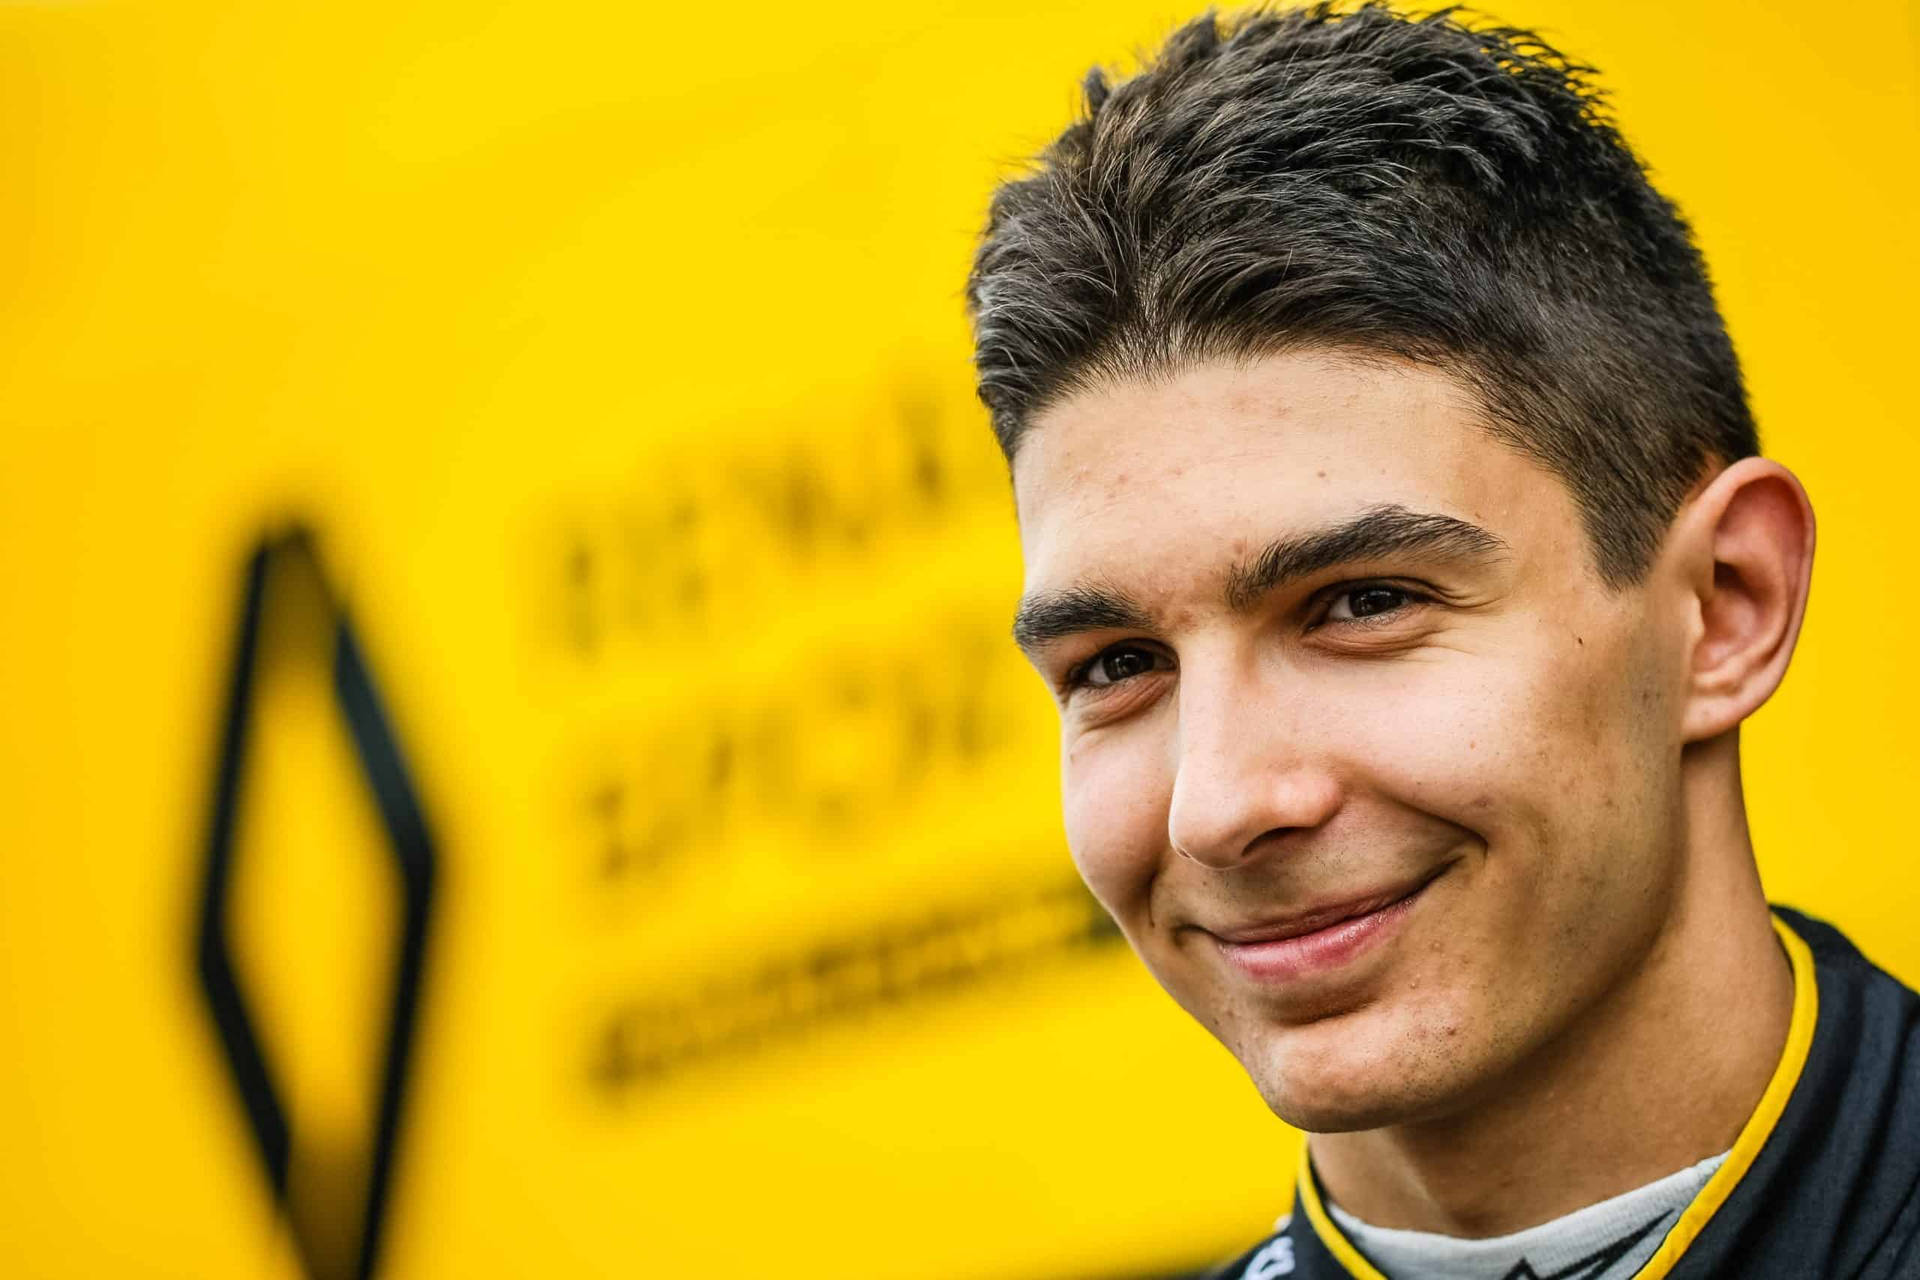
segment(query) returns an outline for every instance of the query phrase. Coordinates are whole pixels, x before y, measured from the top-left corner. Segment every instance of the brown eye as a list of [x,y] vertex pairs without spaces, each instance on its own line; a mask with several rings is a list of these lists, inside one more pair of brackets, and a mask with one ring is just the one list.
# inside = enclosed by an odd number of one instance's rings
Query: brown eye
[[1348,590],[1335,597],[1326,616],[1331,621],[1352,621],[1388,614],[1404,606],[1409,601],[1409,593],[1401,589],[1383,585],[1368,585]]
[[1118,647],[1106,651],[1096,657],[1086,668],[1083,678],[1085,684],[1096,687],[1112,685],[1154,669],[1156,659],[1147,650],[1131,647]]

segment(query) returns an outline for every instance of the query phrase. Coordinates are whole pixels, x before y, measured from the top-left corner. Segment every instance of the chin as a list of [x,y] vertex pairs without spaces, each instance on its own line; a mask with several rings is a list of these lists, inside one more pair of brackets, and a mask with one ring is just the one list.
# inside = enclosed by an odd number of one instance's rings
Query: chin
[[1334,1133],[1373,1129],[1428,1119],[1447,1112],[1471,1087],[1449,1036],[1445,1045],[1422,1044],[1428,1037],[1404,1028],[1347,1025],[1352,1018],[1330,1018],[1304,1027],[1268,1029],[1246,1052],[1235,1051],[1268,1107],[1287,1124],[1310,1133]]

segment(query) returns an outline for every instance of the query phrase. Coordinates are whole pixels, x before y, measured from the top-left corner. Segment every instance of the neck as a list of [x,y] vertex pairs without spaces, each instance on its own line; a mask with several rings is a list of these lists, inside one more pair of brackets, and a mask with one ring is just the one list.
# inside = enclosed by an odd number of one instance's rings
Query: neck
[[1729,1149],[1771,1079],[1787,1036],[1793,1001],[1792,973],[1774,934],[1752,854],[1739,784],[1737,737],[1694,745],[1687,767],[1696,780],[1733,779],[1689,793],[1688,861],[1669,917],[1643,962],[1581,1020],[1482,1091],[1477,1103],[1447,1117],[1357,1132],[1317,1135],[1310,1141],[1315,1168],[1330,1197],[1361,1220],[1379,1226],[1473,1237],[1508,1235],[1643,1185]]

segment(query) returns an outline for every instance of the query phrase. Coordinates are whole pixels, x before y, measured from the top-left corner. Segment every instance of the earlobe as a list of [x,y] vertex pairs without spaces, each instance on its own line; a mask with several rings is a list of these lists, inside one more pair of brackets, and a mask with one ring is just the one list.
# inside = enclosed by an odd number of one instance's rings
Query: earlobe
[[1691,503],[1686,519],[1700,548],[1694,584],[1701,626],[1692,649],[1684,732],[1687,742],[1709,739],[1731,730],[1767,700],[1783,677],[1798,637],[1807,602],[1815,540],[1815,522],[1810,502],[1800,481],[1783,466],[1766,458],[1743,459],[1717,475]]

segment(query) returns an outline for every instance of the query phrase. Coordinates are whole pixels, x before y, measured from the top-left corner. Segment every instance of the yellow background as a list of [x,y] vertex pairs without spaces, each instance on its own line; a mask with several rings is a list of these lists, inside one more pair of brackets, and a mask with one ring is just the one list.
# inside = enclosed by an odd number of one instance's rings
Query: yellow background
[[[1039,950],[988,977],[711,1056],[652,1083],[607,1085],[595,1067],[622,1002],[684,998],[829,941],[1061,884],[1050,707],[1002,639],[1019,574],[1004,480],[970,387],[959,290],[991,181],[1063,124],[1084,68],[1153,42],[1188,11],[1161,3],[647,6],[570,3],[70,3],[5,6],[0,18],[0,1269],[7,1276],[287,1277],[294,1272],[193,979],[191,942],[221,695],[246,548],[286,519],[307,521],[365,643],[438,833],[444,871],[386,1255],[392,1277],[724,1275],[1000,1277],[1137,1274],[1195,1264],[1256,1239],[1287,1202],[1295,1139],[1266,1113],[1231,1061],[1170,1006],[1117,945]],[[1876,960],[1920,980],[1920,855],[1910,835],[1920,691],[1915,665],[1913,339],[1920,86],[1910,5],[1530,0],[1498,7],[1605,68],[1627,130],[1700,231],[1771,452],[1806,479],[1822,522],[1812,613],[1791,678],[1747,732],[1749,799],[1770,893],[1840,923]],[[312,1159],[296,1164],[295,1194],[323,1195],[329,1148],[364,1127],[395,887],[316,663],[296,639],[266,677],[243,824],[234,947]]]

